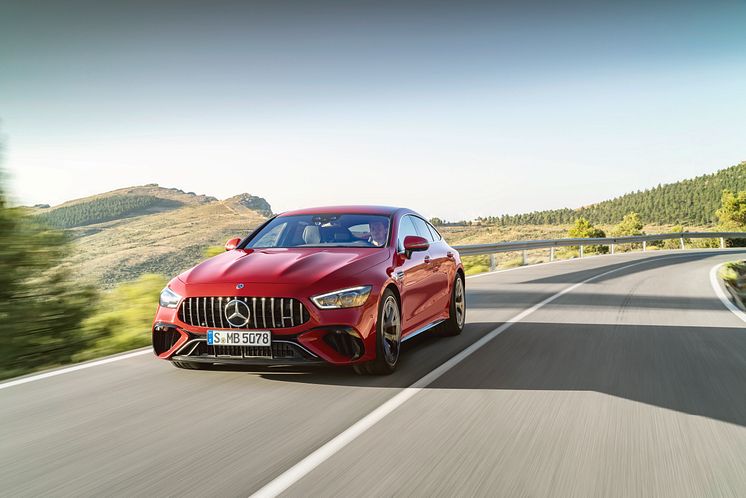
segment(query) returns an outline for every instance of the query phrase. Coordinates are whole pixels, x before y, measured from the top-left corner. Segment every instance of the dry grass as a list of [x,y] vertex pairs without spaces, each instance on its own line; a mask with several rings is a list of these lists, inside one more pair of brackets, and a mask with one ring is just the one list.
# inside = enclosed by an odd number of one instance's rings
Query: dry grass
[[[495,226],[443,226],[438,229],[450,245],[462,245],[490,243],[508,241],[554,239],[568,237],[568,231],[571,225],[526,225],[505,227]],[[489,271],[489,255],[463,257],[464,264],[467,274],[474,274]],[[505,269],[523,265],[523,257],[521,252],[495,253],[495,260],[498,269]],[[527,265],[550,261],[550,249],[527,251],[526,258]],[[571,259],[579,257],[578,249],[566,248],[556,250],[555,259]],[[644,232],[650,234],[671,232],[674,225],[648,225],[644,227]],[[636,249],[633,244],[616,246],[616,252],[625,252]],[[689,231],[709,231],[712,227],[684,227]],[[608,234],[612,230],[613,226],[598,226]],[[695,240],[686,247],[698,247],[703,244]],[[650,244],[647,249],[652,250],[658,249]],[[674,241],[677,248],[679,242]]]
[[204,258],[204,250],[209,246],[222,245],[228,239],[235,236],[244,236],[265,220],[264,216],[232,200],[204,203],[195,203],[166,212],[149,214],[73,229],[75,252],[69,259],[81,276],[91,281],[103,283],[106,288],[121,282],[133,280],[146,273],[155,273],[172,276],[192,266]]

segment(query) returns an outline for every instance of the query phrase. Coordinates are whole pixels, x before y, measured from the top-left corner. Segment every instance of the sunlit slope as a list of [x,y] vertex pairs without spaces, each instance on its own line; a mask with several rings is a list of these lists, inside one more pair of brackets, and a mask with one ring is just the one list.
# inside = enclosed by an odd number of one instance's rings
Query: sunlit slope
[[[82,277],[110,286],[118,282],[131,280],[144,273],[158,273],[166,275],[174,275],[203,259],[204,250],[210,246],[221,245],[231,236],[243,236],[265,220],[269,211],[269,206],[263,199],[243,194],[221,202],[213,198],[182,193],[169,200],[183,203],[164,211],[125,216],[121,218],[67,229],[74,238],[76,250],[69,260]],[[246,206],[267,205],[261,212]],[[141,195],[137,188],[132,195]],[[184,196],[195,198],[184,201]]]
[[85,226],[103,222],[144,215],[169,211],[185,206],[206,204],[218,200],[213,197],[184,192],[178,189],[160,187],[154,184],[130,187],[73,200],[56,206],[36,210],[36,214],[48,224],[60,228],[69,228]]

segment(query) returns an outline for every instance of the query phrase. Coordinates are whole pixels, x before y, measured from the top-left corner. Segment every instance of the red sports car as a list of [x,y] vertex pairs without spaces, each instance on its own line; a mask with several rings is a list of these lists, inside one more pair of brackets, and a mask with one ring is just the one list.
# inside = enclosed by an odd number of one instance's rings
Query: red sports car
[[280,365],[320,363],[353,366],[360,374],[387,374],[395,370],[402,342],[437,326],[446,335],[458,335],[464,326],[466,312],[463,268],[459,255],[425,219],[409,209],[374,206],[342,206],[299,210],[275,216],[242,240],[237,237],[226,242],[226,253],[214,257],[175,277],[162,292],[152,331],[153,349],[159,358],[171,360],[176,367],[194,369],[207,368],[213,364],[261,364]]

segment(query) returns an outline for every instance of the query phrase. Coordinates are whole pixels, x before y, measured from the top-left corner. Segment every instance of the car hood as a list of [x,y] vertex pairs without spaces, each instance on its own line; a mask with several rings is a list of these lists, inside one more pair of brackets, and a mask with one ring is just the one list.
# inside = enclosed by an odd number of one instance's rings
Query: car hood
[[232,250],[214,257],[179,275],[179,279],[188,284],[205,284],[242,282],[259,283],[284,283],[291,284],[314,283],[333,274],[337,276],[351,276],[388,259],[390,250],[383,248],[329,248],[325,249],[313,248],[268,248],[264,249]]

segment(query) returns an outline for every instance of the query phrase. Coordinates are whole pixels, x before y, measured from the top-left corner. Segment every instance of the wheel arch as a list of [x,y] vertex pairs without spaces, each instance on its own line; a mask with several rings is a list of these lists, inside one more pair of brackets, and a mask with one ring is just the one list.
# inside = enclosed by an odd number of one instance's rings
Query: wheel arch
[[390,282],[384,286],[382,292],[381,291],[382,296],[385,291],[385,290],[390,289],[393,293],[396,298],[401,312],[402,302],[400,293],[398,288],[395,284],[394,282]]

